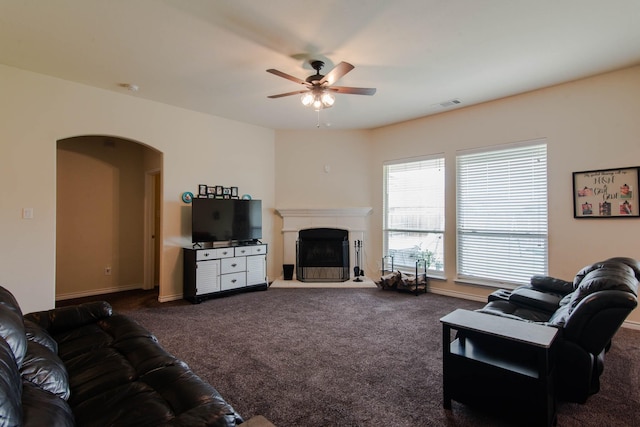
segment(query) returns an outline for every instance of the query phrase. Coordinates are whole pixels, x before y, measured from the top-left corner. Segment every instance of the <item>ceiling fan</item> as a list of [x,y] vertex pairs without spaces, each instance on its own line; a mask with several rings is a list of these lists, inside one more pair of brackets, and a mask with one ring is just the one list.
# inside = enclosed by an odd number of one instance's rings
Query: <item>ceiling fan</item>
[[326,75],[320,74],[320,70],[325,66],[324,62],[319,60],[312,60],[310,63],[311,67],[316,70],[316,74],[310,76],[303,80],[272,68],[265,71],[305,86],[303,90],[267,96],[272,99],[299,94],[303,94],[301,100],[304,106],[312,106],[317,110],[331,107],[335,101],[334,93],[352,94],[361,95],[375,95],[376,88],[361,88],[355,87],[333,86],[334,83],[354,68],[354,66],[346,62],[341,62],[337,65]]

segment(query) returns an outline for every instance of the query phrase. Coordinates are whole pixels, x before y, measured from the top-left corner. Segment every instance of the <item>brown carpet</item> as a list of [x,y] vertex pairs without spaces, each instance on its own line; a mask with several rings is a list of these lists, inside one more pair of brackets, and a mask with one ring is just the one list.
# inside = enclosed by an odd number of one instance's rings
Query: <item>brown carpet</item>
[[[244,293],[208,301],[195,305],[182,301],[159,304],[155,292],[135,291],[101,297],[110,302],[116,311],[130,315],[154,333],[165,348],[188,363],[195,372],[215,386],[230,404],[246,419],[254,415],[263,415],[279,427],[292,426],[507,426],[509,422],[454,402],[452,412],[442,409],[442,359],[440,318],[456,308],[477,309],[481,303],[430,294],[417,296],[373,289],[272,289],[267,291]],[[606,359],[600,392],[589,399],[585,405],[561,403],[558,409],[558,426],[640,426],[640,331],[621,328]]]

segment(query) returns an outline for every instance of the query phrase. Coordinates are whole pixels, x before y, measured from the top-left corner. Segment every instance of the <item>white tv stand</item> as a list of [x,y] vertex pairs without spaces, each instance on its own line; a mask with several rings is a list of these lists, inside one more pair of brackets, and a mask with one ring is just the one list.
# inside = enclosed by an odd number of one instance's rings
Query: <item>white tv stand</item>
[[250,244],[248,245],[237,245],[217,246],[210,248],[183,248],[184,271],[183,276],[183,297],[193,303],[199,303],[205,299],[250,290],[262,289],[266,290],[268,286],[266,260],[267,244]]

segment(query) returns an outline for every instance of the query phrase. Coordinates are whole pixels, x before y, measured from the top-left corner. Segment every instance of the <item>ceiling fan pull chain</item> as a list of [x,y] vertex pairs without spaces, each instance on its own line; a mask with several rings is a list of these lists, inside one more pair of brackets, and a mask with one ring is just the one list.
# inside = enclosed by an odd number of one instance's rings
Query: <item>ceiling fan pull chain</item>
[[319,128],[320,128],[320,109],[315,110],[317,111],[317,123],[316,127]]

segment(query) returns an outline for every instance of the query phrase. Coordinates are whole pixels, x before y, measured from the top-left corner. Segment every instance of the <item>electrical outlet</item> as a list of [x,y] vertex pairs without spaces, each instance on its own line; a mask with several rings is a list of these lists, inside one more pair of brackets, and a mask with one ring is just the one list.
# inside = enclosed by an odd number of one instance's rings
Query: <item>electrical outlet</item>
[[105,267],[104,272],[105,275],[111,275],[112,271],[112,270],[110,266],[106,266],[108,267]]

